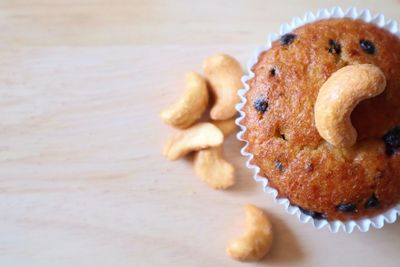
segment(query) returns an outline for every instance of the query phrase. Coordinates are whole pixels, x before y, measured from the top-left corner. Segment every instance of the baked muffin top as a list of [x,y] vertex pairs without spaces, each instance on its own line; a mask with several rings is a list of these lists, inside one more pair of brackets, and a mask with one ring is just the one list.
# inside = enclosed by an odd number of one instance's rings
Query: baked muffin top
[[[328,19],[308,24],[282,37],[273,43],[271,48],[261,54],[252,69],[255,75],[248,83],[250,89],[246,95],[247,101],[243,109],[246,115],[240,123],[248,128],[242,138],[250,143],[246,150],[254,155],[253,162],[261,168],[260,175],[268,178],[270,186],[276,188],[280,197],[288,198],[292,205],[299,206],[301,210],[317,219],[340,220],[356,219],[375,215],[397,204],[400,198],[400,59],[400,39],[389,32],[372,24],[357,20],[345,19]],[[378,96],[361,102],[352,113],[351,120],[358,133],[357,143],[353,147],[339,148],[331,145],[320,136],[315,125],[314,114],[314,107],[320,88],[333,73],[345,66],[357,64],[372,64],[380,68],[385,75],[387,83],[385,91]]]

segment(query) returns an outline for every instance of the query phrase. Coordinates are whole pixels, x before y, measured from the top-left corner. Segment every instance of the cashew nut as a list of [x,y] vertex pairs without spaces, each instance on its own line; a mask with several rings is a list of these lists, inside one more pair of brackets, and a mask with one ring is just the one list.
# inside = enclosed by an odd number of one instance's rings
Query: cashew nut
[[208,91],[206,81],[201,76],[194,72],[188,72],[185,76],[185,90],[184,94],[177,102],[166,109],[162,111],[160,115],[163,121],[168,124],[180,128],[186,128],[190,126],[199,119],[207,107],[208,103]]
[[210,112],[210,117],[214,120],[225,120],[234,117],[236,113],[235,106],[239,101],[239,97],[237,92],[242,86],[241,79],[243,72],[239,62],[231,56],[222,54],[207,58],[203,64],[203,70],[211,86],[211,90],[215,97],[215,103]]
[[219,128],[224,135],[226,137],[232,134],[233,133],[237,130],[237,126],[235,122],[235,118],[232,118],[232,119],[216,121],[213,121],[212,123]]
[[228,255],[235,259],[242,261],[255,261],[260,260],[267,254],[270,249],[272,242],[273,236],[271,223],[265,213],[260,209],[251,204],[247,204],[245,208],[246,210],[246,222],[247,228],[245,234],[240,238],[231,242],[226,251]]
[[187,129],[182,130],[174,135],[167,143],[164,148],[163,153],[167,159],[172,160],[176,160],[184,156],[193,151],[196,151],[210,147],[218,146],[222,144],[224,138],[222,133],[217,127],[210,123],[199,123]]
[[316,127],[319,133],[326,141],[335,146],[340,147],[349,147],[355,144],[357,139],[357,133],[351,122],[351,114],[354,109],[361,101],[378,95],[382,93],[386,86],[386,79],[382,71],[374,65],[368,64],[362,64],[358,65],[352,65],[344,67],[335,72],[323,85],[320,90],[317,98],[314,111]]
[[210,186],[215,189],[225,189],[233,185],[234,185],[234,167],[222,157],[222,147],[218,146],[198,151],[195,155],[194,160],[194,169],[197,174],[204,182]]

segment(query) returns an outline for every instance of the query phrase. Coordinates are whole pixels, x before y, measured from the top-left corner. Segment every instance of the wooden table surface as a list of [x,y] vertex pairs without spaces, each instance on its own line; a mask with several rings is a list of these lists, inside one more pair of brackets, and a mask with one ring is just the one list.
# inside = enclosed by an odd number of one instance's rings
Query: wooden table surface
[[183,73],[190,70],[201,71],[201,62],[207,56],[220,52],[230,53],[245,63],[257,46],[263,43],[268,32],[278,30],[279,25],[307,11],[336,5],[365,7],[400,21],[400,1],[281,1],[105,1],[3,0],[0,4],[0,257],[0,266],[86,266],[253,266],[236,262],[227,257],[224,252],[227,242],[241,233],[244,225],[243,205],[249,202],[264,208],[272,218],[276,237],[271,253],[258,265],[277,266],[400,266],[400,223],[385,226],[382,230],[373,229],[367,233],[331,234],[327,229],[316,231],[310,224],[304,225],[273,202],[252,179],[239,152],[241,144],[231,137],[226,145],[227,157],[236,165],[238,183],[232,190],[220,192],[210,189],[195,176],[189,161],[167,162],[160,153],[163,143],[174,130],[160,122],[158,112],[182,93]]

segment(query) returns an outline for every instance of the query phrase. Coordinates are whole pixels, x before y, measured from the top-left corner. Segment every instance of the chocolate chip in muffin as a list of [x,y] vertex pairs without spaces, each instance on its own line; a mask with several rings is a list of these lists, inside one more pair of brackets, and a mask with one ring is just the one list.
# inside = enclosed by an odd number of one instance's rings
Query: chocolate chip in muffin
[[365,204],[365,208],[367,209],[374,208],[378,208],[380,205],[379,199],[377,198],[375,194],[373,194],[367,201]]
[[307,210],[301,207],[299,207],[300,211],[305,214],[310,216],[314,219],[318,220],[325,219],[326,217],[323,213]]
[[338,42],[334,40],[330,39],[329,42],[329,50],[328,48],[329,53],[336,55],[340,55],[341,53],[341,44]]
[[277,75],[277,69],[274,67],[270,69],[270,76],[273,77]]
[[261,113],[265,113],[263,112],[267,111],[268,107],[268,103],[266,99],[261,97],[259,98],[257,98],[254,102],[254,106],[257,111]]
[[280,41],[281,45],[286,46],[290,45],[294,41],[297,36],[296,35],[292,33],[287,33],[289,34],[282,35],[280,39]]
[[344,203],[340,204],[336,206],[336,210],[337,210],[344,213],[356,213],[358,211],[355,204],[349,203]]
[[394,154],[400,147],[400,126],[398,126],[390,130],[383,136],[383,139],[386,146],[386,153],[390,156]]
[[375,50],[375,46],[371,41],[363,39],[361,40],[360,41],[360,46],[366,53],[370,54],[374,54],[376,49]]
[[281,161],[277,160],[275,162],[275,167],[277,170],[282,172],[284,169],[283,163]]

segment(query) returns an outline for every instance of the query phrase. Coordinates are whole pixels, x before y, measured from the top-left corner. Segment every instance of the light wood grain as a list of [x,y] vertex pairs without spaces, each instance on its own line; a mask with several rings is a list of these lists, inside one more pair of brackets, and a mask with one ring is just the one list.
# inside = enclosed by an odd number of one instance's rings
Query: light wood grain
[[259,266],[398,266],[400,224],[388,225],[382,230],[372,230],[368,233],[332,234],[326,230],[316,231],[309,225],[301,225],[295,217],[288,215],[252,180],[251,175],[244,167],[244,160],[239,154],[240,145],[232,136],[226,144],[226,155],[238,168],[238,185],[231,190],[222,192],[209,189],[195,176],[189,161],[168,162],[160,154],[162,146],[172,129],[160,123],[158,112],[179,95],[183,85],[183,73],[188,70],[201,71],[201,62],[205,57],[221,51],[235,55],[244,64],[269,31],[277,31],[279,24],[311,9],[338,4],[348,5],[353,4],[383,13],[389,18],[400,20],[398,1],[298,1],[101,1],[3,0],[0,6],[0,266],[245,266],[228,258],[224,252],[227,242],[241,233],[244,222],[243,205],[250,202],[263,208],[271,215],[276,233],[276,241],[270,254]]

